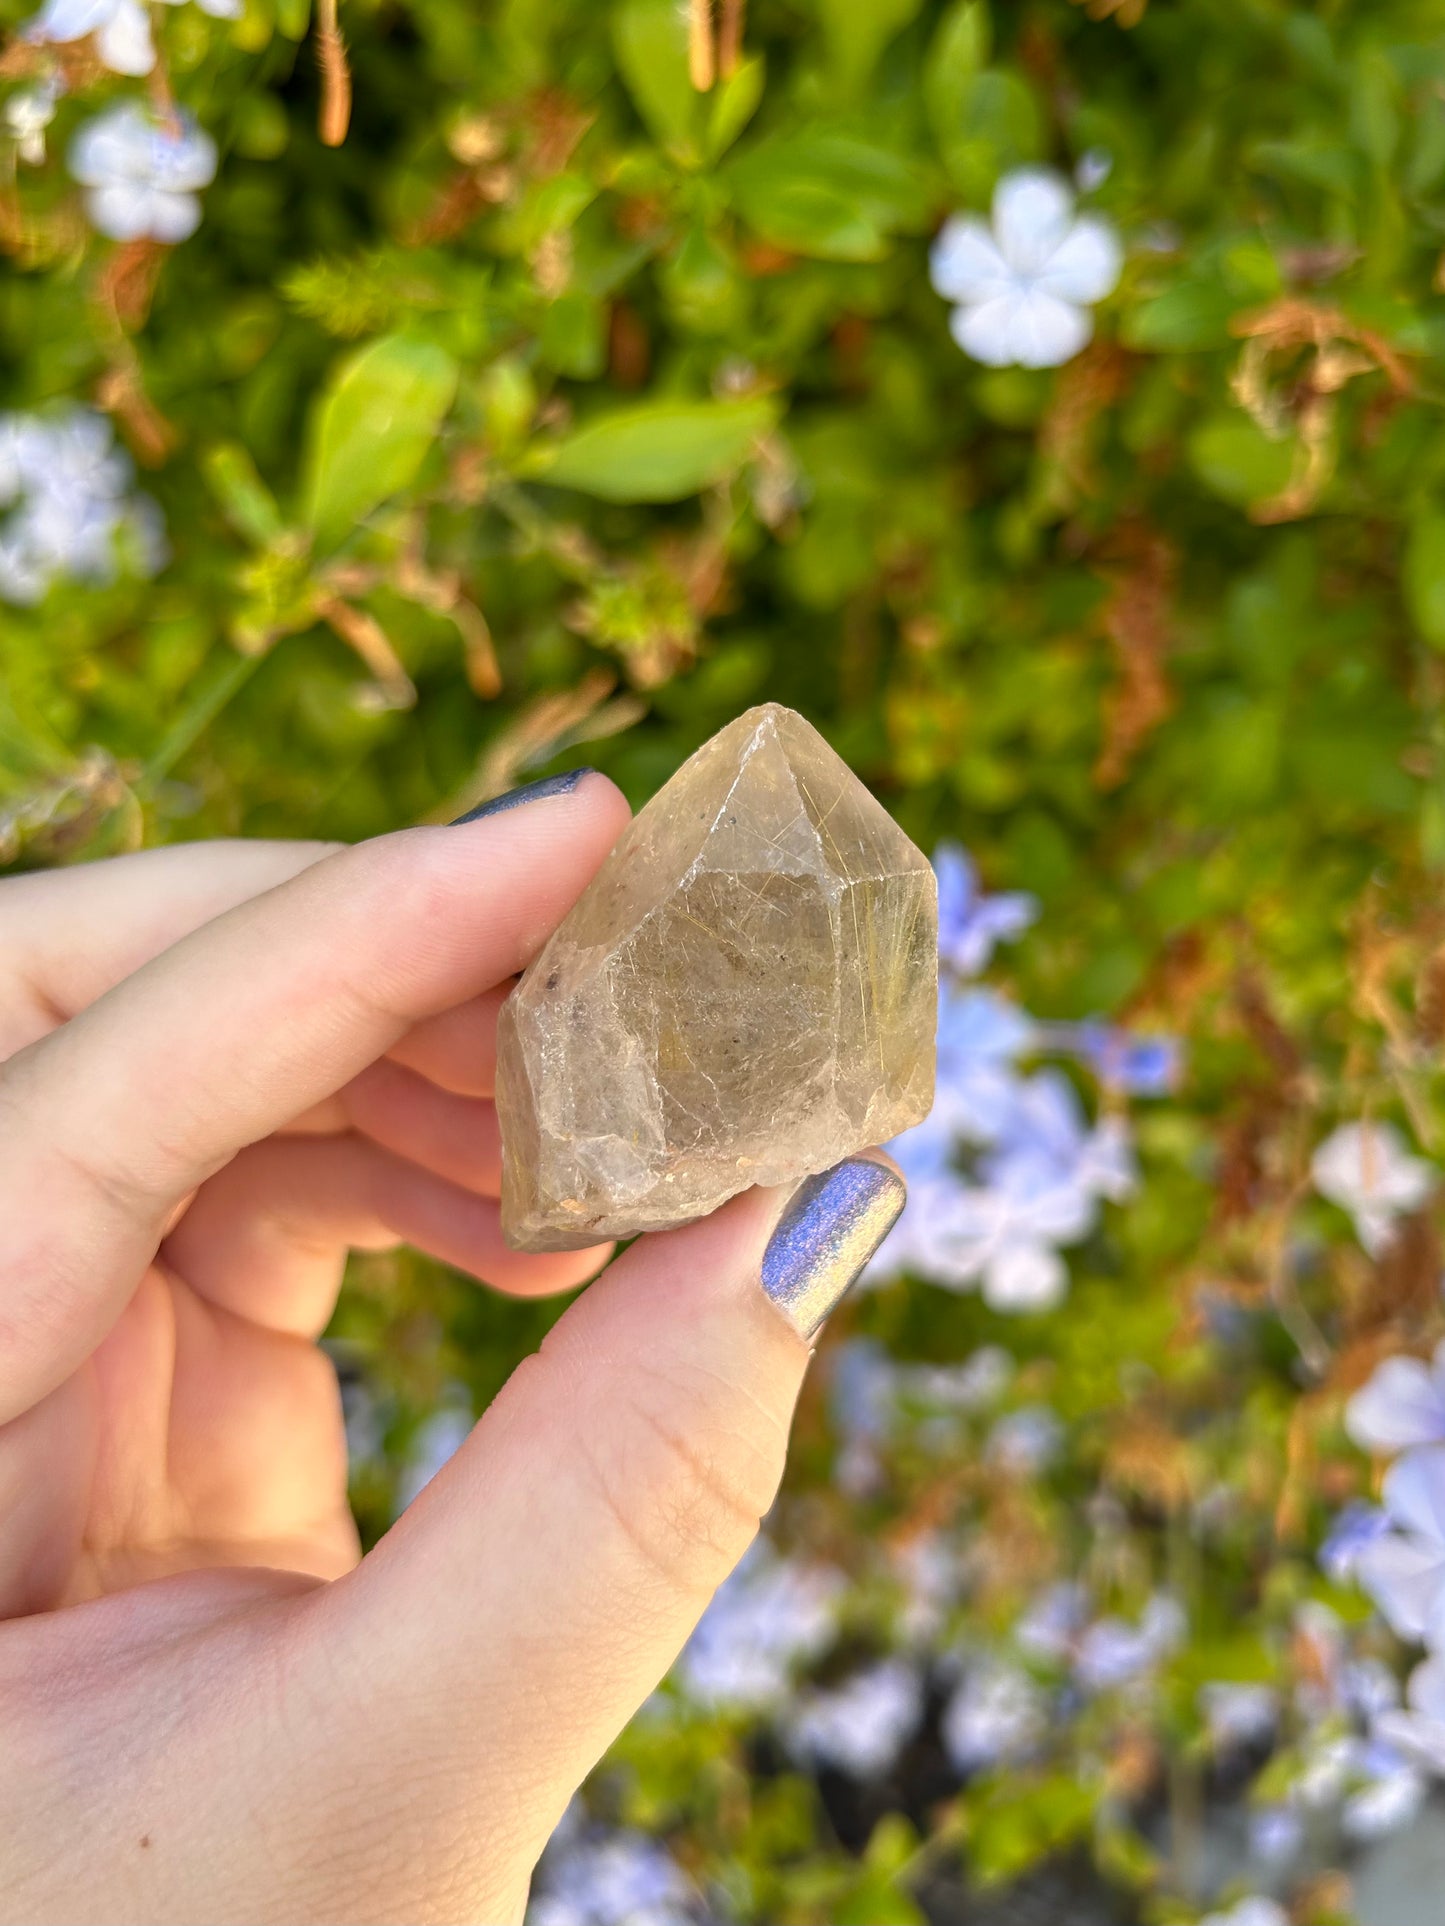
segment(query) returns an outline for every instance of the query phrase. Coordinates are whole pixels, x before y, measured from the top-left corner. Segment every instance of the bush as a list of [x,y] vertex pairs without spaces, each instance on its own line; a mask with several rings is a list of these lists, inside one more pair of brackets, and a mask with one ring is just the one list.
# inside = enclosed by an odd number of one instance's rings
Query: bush
[[[712,729],[764,696],[806,711],[925,847],[962,840],[990,887],[1032,896],[1038,919],[989,965],[994,992],[1031,1017],[1002,1074],[1066,1119],[1063,1157],[1112,1156],[1025,1315],[980,1248],[914,1216],[908,1269],[833,1321],[770,1536],[662,1697],[600,1770],[556,1863],[648,1872],[637,1829],[669,1845],[655,1905],[766,1921],[950,1919],[963,1888],[1058,1877],[1117,1916],[1169,1921],[1272,1890],[1315,1926],[1346,1915],[1349,1854],[1415,1809],[1444,1738],[1387,1703],[1408,1655],[1352,1582],[1370,1473],[1341,1416],[1381,1360],[1425,1349],[1440,1333],[1438,1213],[1445,681],[1445,307],[1445,5],[1439,0],[753,0],[722,0],[700,36],[673,0],[348,1],[339,25],[299,0],[215,1],[156,9],[153,67],[135,0],[104,0],[98,36],[69,40],[71,0],[54,0],[5,50],[0,494],[0,864],[31,866],[203,834],[370,836],[585,757],[641,802]],[[419,1259],[359,1261],[332,1335],[353,1422],[357,1507],[372,1536],[555,1312],[487,1300]],[[1014,292],[988,314],[962,213],[1048,229],[1046,167],[1080,204],[1063,318]],[[972,1144],[964,1168],[925,1168],[915,1193],[978,1211],[1004,1184],[998,1143]],[[1200,1829],[1244,1801],[1254,1844],[1204,1881]],[[767,1691],[718,1686],[766,1625],[779,1642]],[[955,1082],[979,1067],[973,1031],[953,1036]],[[1367,1400],[1355,1438],[1385,1450]],[[1375,1583],[1395,1630],[1419,1631]]]

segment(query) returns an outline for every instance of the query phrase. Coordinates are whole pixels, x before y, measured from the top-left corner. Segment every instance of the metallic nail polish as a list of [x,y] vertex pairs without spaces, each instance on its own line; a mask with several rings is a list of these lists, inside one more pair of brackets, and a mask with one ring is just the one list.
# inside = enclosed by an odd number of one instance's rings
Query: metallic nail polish
[[506,792],[477,806],[455,819],[452,826],[469,823],[536,800],[570,794],[592,770],[586,766],[565,773],[545,778]]
[[810,1338],[847,1292],[899,1216],[906,1200],[906,1184],[892,1169],[867,1157],[854,1157],[805,1180],[789,1202],[763,1254],[761,1276],[763,1289],[804,1338]]

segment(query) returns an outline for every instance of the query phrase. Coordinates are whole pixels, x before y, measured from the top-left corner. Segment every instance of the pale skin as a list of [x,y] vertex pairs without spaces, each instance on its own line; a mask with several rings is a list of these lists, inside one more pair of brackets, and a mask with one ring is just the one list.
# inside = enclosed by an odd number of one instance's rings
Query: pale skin
[[578,896],[626,820],[626,803],[604,778],[465,826],[409,830],[353,849],[273,842],[194,845],[0,883],[0,1919],[17,1922],[507,1922],[521,1918],[536,1857],[581,1779],[666,1670],[774,1498],[809,1348],[759,1290],[758,1259],[785,1199],[755,1190],[700,1224],[641,1240],[568,1309],[539,1353],[521,1366],[452,1461],[364,1561],[346,1501],[345,1443],[335,1376],[316,1340],[332,1315],[348,1251],[414,1244],[501,1291],[535,1295],[581,1284],[609,1253],[519,1256],[505,1249],[497,1222],[498,1134],[491,1098],[496,1010],[506,986]]

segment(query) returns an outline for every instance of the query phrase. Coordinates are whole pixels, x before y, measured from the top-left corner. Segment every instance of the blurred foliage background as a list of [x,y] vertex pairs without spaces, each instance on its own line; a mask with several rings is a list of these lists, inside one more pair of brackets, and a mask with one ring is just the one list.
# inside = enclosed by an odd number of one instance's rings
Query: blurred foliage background
[[[517,781],[588,760],[641,804],[699,742],[752,701],[776,698],[807,713],[924,847],[961,839],[991,887],[1032,892],[1042,914],[994,974],[1039,1019],[1102,1017],[1183,1040],[1182,1087],[1134,1120],[1144,1182],[1074,1259],[1070,1301],[1045,1317],[1013,1321],[922,1281],[867,1293],[828,1336],[773,1536],[849,1575],[845,1628],[818,1675],[902,1642],[898,1554],[952,1533],[972,1577],[945,1606],[928,1663],[999,1637],[1045,1580],[1088,1568],[1109,1597],[1165,1584],[1188,1602],[1190,1639],[1146,1694],[1092,1703],[1059,1753],[980,1773],[954,1770],[934,1735],[868,1783],[798,1764],[764,1718],[658,1701],[589,1789],[592,1819],[664,1839],[698,1906],[745,1920],[1191,1919],[1221,1895],[1268,1884],[1302,1926],[1353,1918],[1350,1851],[1335,1840],[1267,1879],[1211,1843],[1251,1776],[1213,1757],[1196,1695],[1207,1680],[1296,1682],[1301,1605],[1321,1602],[1390,1657],[1388,1637],[1313,1558],[1331,1511],[1370,1484],[1339,1413],[1379,1356],[1438,1334],[1440,1257],[1430,1205],[1375,1259],[1307,1188],[1310,1149],[1340,1119],[1387,1115],[1438,1151],[1445,839],[1445,3],[1416,0],[720,0],[701,47],[672,0],[344,0],[338,30],[301,0],[247,0],[238,18],[157,7],[158,67],[144,80],[108,73],[87,39],[38,44],[9,0],[4,86],[59,91],[40,157],[0,142],[0,403],[33,416],[75,398],[108,416],[167,525],[168,563],[0,605],[0,866],[64,863],[148,842],[213,835],[358,837],[450,814]],[[502,1302],[407,1256],[358,1263],[332,1337],[353,1418],[356,1504],[370,1536],[556,1312]],[[937,227],[1028,162],[1068,174],[1124,244],[1125,269],[1083,352],[1060,368],[980,367],[956,347],[927,263]],[[982,1344],[1008,1349],[1018,1406],[1048,1405],[1068,1445],[1050,1464],[983,1473],[972,1432],[899,1434],[884,1482],[860,1496],[840,1477],[826,1350],[863,1335],[902,1361],[962,1363]],[[115,98],[191,113],[220,150],[198,233],[177,246],[95,232],[64,161],[74,131]]]

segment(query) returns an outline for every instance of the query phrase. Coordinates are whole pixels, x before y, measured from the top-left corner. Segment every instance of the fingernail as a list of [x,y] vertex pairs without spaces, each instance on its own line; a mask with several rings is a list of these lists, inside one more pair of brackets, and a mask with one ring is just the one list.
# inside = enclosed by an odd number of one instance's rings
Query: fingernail
[[453,820],[451,827],[469,823],[539,799],[570,794],[586,776],[594,772],[587,766],[560,774],[544,778],[509,791],[479,805]]
[[906,1185],[896,1171],[868,1157],[854,1157],[805,1180],[789,1202],[765,1250],[760,1271],[764,1291],[804,1338],[811,1338],[848,1291],[899,1216],[906,1200]]

